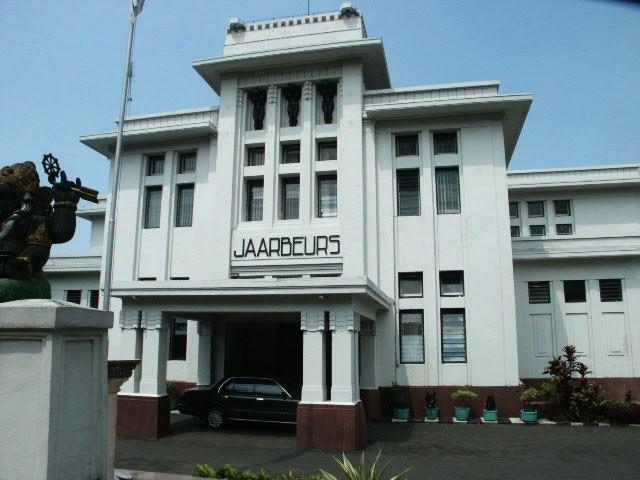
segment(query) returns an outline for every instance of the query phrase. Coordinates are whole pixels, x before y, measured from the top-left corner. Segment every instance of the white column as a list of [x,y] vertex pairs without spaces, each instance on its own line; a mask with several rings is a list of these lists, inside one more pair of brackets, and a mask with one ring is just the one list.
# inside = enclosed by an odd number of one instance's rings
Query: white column
[[346,310],[331,311],[330,320],[330,327],[333,332],[332,337],[332,369],[331,402],[356,404],[360,399],[360,395],[358,364],[358,342],[359,316],[355,312]]
[[303,383],[301,397],[301,402],[322,402],[326,400],[327,396],[325,381],[325,352],[324,311],[303,311],[301,315],[301,328],[303,332]]
[[206,320],[189,320],[189,331],[194,323],[196,334],[189,337],[187,345],[187,359],[189,380],[194,382],[198,385],[211,385],[211,330],[210,321]]
[[[142,356],[142,343],[141,316],[138,311],[122,310],[120,317],[121,334],[120,335],[120,353],[119,358],[125,360],[140,360]],[[127,381],[121,387],[120,392],[125,393],[139,393],[141,373],[141,364],[139,363]]]
[[167,319],[160,310],[151,312],[144,312],[143,317],[144,324],[143,337],[143,345],[142,368],[139,393],[154,396],[161,396],[166,395],[166,378],[168,354],[167,347]]

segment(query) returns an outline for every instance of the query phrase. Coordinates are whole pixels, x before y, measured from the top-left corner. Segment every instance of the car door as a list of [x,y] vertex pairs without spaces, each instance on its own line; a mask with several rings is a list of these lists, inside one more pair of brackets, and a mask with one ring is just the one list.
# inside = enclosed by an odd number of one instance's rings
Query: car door
[[256,418],[264,421],[285,422],[296,422],[297,400],[294,400],[278,383],[273,380],[267,379],[256,380],[255,386],[256,404]]
[[253,420],[257,418],[255,416],[256,412],[256,400],[254,383],[250,380],[238,378],[230,380],[223,388],[221,392],[222,404],[228,419]]

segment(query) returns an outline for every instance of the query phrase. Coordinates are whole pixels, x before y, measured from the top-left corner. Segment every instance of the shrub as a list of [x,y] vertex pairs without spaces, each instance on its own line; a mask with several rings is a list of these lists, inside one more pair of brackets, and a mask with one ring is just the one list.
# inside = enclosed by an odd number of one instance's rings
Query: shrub
[[249,471],[242,471],[231,465],[227,465],[221,469],[216,469],[207,464],[202,465],[197,465],[196,474],[198,477],[215,479],[240,480],[321,480],[324,478],[319,475],[310,475],[296,474],[290,471],[283,474],[273,474],[263,469],[256,473]]
[[[360,464],[356,466],[351,463],[347,457],[343,453],[342,460],[334,459],[338,464],[346,480],[382,480],[386,478],[388,480],[403,480],[406,473],[411,469],[407,469],[396,475],[389,477],[383,477],[384,473],[388,467],[390,462],[387,462],[383,467],[379,468],[378,463],[382,452],[379,452],[371,466],[366,466],[365,458],[363,453],[360,460]],[[339,480],[336,476],[320,469],[321,475],[321,480]]]
[[438,404],[437,395],[435,390],[432,390],[431,393],[427,393],[425,398],[426,404],[426,408],[431,409],[437,408]]
[[523,410],[527,411],[531,411],[536,410],[531,404],[541,395],[538,389],[531,387],[523,391],[523,393],[519,396],[523,404]]
[[406,409],[410,408],[409,403],[408,397],[405,389],[402,388],[395,383],[393,383],[391,388],[393,404],[393,409]]
[[460,402],[462,406],[467,406],[470,401],[475,399],[479,396],[476,393],[468,389],[460,389],[451,394],[452,399]]
[[490,411],[495,411],[497,408],[496,402],[495,398],[493,394],[491,394],[486,397],[485,404],[485,410]]
[[166,385],[166,391],[170,398],[177,399],[180,395],[180,390],[177,385],[178,384],[174,381],[168,381]]

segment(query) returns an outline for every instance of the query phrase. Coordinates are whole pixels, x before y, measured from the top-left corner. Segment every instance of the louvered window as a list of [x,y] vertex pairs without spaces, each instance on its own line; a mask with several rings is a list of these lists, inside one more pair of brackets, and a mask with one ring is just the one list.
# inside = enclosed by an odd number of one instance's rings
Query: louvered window
[[264,145],[260,147],[253,147],[248,149],[247,153],[247,157],[246,166],[259,166],[264,165],[265,153]]
[[465,313],[464,309],[441,309],[442,332],[441,345],[443,363],[466,363],[467,359],[466,352],[466,340],[465,317]]
[[418,134],[412,134],[410,135],[396,135],[396,156],[417,156],[419,151],[418,148]]
[[285,177],[281,179],[281,219],[299,219],[299,202],[300,198],[299,193],[300,181],[299,177]]
[[546,304],[550,303],[550,282],[546,281],[537,281],[535,282],[528,282],[528,288],[529,304]]
[[440,277],[440,296],[464,296],[464,276],[462,271],[440,271],[439,275]]
[[178,186],[177,197],[176,220],[176,227],[187,227],[192,225],[192,221],[194,200],[194,184],[183,184]]
[[160,224],[161,203],[162,197],[162,187],[146,187],[146,193],[144,215],[144,228],[159,228]]
[[94,308],[98,308],[99,304],[99,290],[91,290],[90,293],[90,307]]
[[458,152],[457,139],[457,132],[438,132],[433,134],[434,146],[434,155],[443,154],[455,154]]
[[246,181],[246,221],[262,221],[263,215],[263,179],[256,179]]
[[399,294],[400,298],[411,297],[423,297],[423,276],[422,272],[409,272],[407,273],[399,273]]
[[459,171],[458,167],[447,167],[445,168],[435,168],[435,175],[437,210],[437,214],[456,214],[460,213],[460,198],[459,175]]
[[601,302],[621,302],[623,299],[622,284],[620,279],[605,279],[603,280],[599,280],[600,294],[600,298]]
[[181,174],[188,173],[192,173],[196,171],[196,165],[197,159],[195,151],[190,153],[182,153],[179,158],[178,173]]
[[81,290],[67,290],[65,293],[66,301],[71,302],[76,304],[80,304],[81,302]]
[[420,215],[420,190],[419,169],[404,169],[402,170],[397,170],[397,192],[398,216],[413,216]]
[[400,313],[400,359],[401,363],[424,363],[424,335],[423,310],[402,310]]

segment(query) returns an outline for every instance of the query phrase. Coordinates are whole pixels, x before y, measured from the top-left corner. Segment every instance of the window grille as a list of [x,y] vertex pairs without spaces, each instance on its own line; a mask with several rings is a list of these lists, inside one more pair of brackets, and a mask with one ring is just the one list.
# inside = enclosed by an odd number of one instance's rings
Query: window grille
[[418,169],[405,169],[401,170],[397,170],[397,192],[398,216],[411,216],[420,215],[420,182]]
[[551,302],[550,295],[550,282],[546,281],[537,281],[533,282],[528,282],[528,288],[529,304],[547,304]]
[[455,214],[460,213],[460,199],[459,176],[459,171],[458,167],[447,167],[445,168],[435,168],[435,174],[437,209],[437,214]]
[[400,312],[400,359],[401,363],[424,363],[424,332],[423,311],[419,310],[404,310]]

